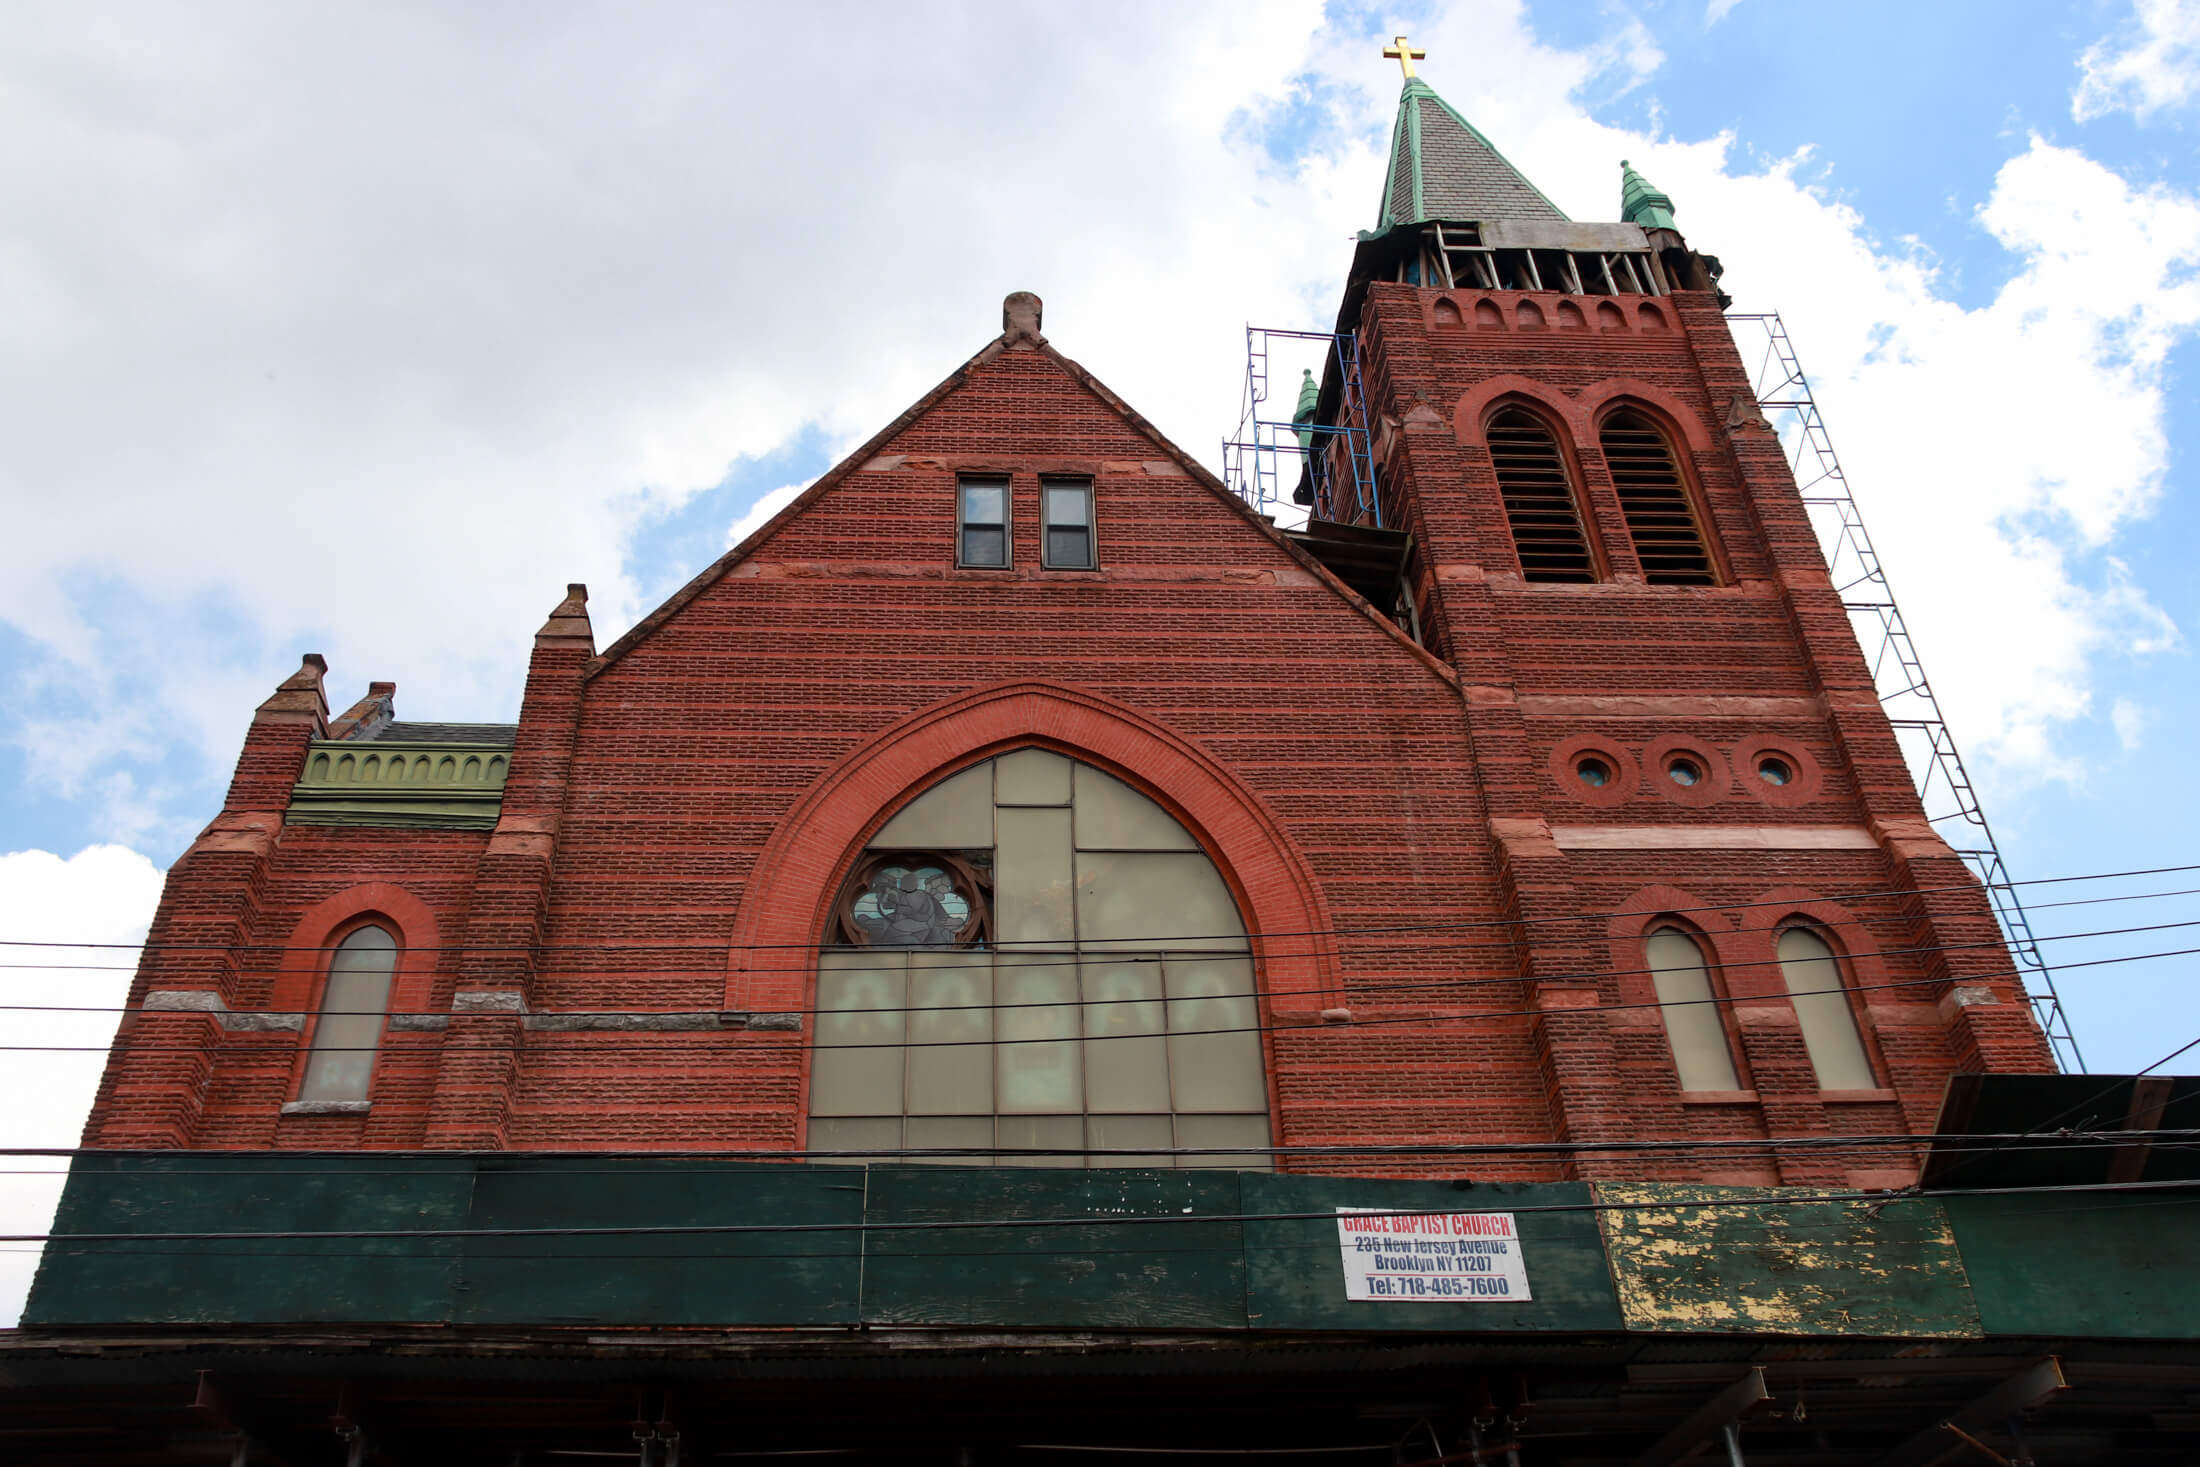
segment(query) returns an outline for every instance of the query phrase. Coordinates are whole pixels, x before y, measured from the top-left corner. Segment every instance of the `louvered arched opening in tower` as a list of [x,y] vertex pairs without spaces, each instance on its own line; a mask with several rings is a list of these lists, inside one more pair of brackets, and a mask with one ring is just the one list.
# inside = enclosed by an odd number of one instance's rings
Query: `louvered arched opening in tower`
[[1544,422],[1521,408],[1505,408],[1490,418],[1486,435],[1503,501],[1525,579],[1529,581],[1587,583],[1597,579],[1570,476],[1554,433]]
[[1649,584],[1714,585],[1717,579],[1697,515],[1667,436],[1643,414],[1622,410],[1605,419],[1600,439],[1635,550]]

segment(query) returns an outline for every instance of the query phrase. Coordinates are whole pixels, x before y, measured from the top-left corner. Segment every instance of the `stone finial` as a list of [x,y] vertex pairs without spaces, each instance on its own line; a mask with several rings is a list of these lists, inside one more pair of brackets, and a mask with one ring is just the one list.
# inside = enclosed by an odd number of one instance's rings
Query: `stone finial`
[[394,719],[394,696],[397,685],[392,681],[376,681],[370,683],[367,695],[329,723],[326,736],[336,740],[370,738]]
[[1003,344],[1010,347],[1043,345],[1045,340],[1040,330],[1043,312],[1043,302],[1036,294],[1026,291],[1018,291],[1008,295],[1003,302]]
[[537,635],[537,643],[547,640],[578,640],[587,643],[592,654],[594,649],[593,629],[587,613],[588,592],[585,583],[568,583],[566,596],[552,611]]
[[329,708],[322,687],[327,668],[326,660],[320,653],[307,653],[302,657],[300,667],[281,683],[275,691],[258,709],[263,713],[310,714],[324,719]]
[[1768,433],[1774,430],[1754,398],[1737,394],[1729,402],[1723,425],[1728,434],[1760,428]]

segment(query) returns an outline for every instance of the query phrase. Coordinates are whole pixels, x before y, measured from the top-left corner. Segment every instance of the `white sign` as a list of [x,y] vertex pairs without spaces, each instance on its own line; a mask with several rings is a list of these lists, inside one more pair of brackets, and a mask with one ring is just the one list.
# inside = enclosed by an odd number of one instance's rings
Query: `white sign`
[[1349,1301],[1428,1302],[1524,1301],[1531,1298],[1519,1237],[1511,1213],[1394,1214],[1375,1210],[1339,1207],[1337,1223],[1347,1297]]

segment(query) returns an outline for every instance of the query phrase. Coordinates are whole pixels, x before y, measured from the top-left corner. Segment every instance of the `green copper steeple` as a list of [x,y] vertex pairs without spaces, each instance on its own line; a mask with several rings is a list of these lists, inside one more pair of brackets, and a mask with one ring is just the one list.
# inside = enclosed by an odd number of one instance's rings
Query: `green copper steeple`
[[1376,235],[1399,225],[1429,221],[1468,222],[1505,219],[1567,220],[1567,216],[1546,198],[1480,133],[1417,76],[1408,76],[1402,88]]
[[1647,182],[1626,160],[1622,160],[1621,219],[1648,229],[1677,230],[1672,199]]

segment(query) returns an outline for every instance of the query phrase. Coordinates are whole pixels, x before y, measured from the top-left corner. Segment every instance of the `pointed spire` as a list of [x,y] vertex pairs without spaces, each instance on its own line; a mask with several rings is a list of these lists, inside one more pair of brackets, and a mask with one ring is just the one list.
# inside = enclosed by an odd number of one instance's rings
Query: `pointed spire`
[[1376,234],[1396,226],[1427,221],[1474,222],[1504,219],[1567,220],[1567,216],[1545,197],[1476,129],[1436,94],[1417,74],[1403,83],[1390,151],[1390,162]]
[[1622,160],[1621,219],[1648,229],[1677,230],[1673,202],[1669,196],[1658,190],[1633,169],[1627,160]]

